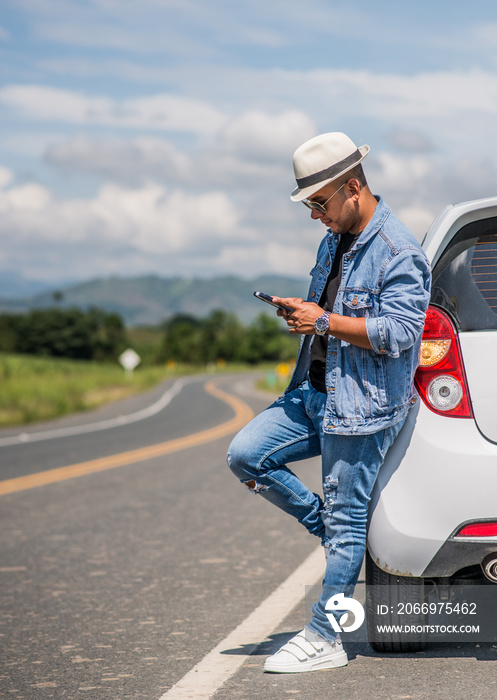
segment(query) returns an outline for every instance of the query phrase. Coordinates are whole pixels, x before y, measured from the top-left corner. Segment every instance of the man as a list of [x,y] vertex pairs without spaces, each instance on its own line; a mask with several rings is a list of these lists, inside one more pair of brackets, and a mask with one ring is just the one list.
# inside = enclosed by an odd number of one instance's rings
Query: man
[[[252,490],[298,519],[309,532],[320,539],[326,551],[326,568],[320,599],[313,605],[313,616],[306,628],[265,661],[265,672],[300,672],[346,665],[348,660],[339,637],[327,617],[326,602],[336,594],[352,595],[365,553],[368,505],[379,468],[417,398],[413,386],[430,287],[429,263],[416,240],[385,204],[369,190],[361,163],[370,150],[365,144],[359,148],[343,133],[327,133],[306,141],[294,154],[294,168],[297,185],[290,198],[309,207],[312,219],[319,220],[328,228],[319,248],[307,300],[272,297],[294,311],[277,311],[288,323],[290,333],[303,335],[295,371],[285,394],[253,420],[234,439],[227,454],[230,469]],[[310,491],[286,465],[318,454],[322,461],[323,497]]]

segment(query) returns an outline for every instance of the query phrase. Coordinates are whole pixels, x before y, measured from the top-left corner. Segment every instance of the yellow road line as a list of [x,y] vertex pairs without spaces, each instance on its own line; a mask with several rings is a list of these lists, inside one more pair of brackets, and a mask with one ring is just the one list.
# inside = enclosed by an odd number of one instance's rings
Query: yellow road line
[[0,496],[86,475],[154,458],[213,441],[237,431],[253,417],[253,412],[247,404],[240,399],[227,393],[216,387],[212,380],[203,385],[206,392],[226,403],[234,410],[235,416],[230,420],[215,427],[180,438],[114,455],[45,471],[30,475],[0,481]]

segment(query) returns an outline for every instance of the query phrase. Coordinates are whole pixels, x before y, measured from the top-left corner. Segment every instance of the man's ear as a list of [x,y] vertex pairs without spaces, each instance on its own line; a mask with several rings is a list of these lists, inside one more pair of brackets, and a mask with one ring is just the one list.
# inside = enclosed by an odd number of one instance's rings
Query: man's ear
[[352,197],[358,199],[362,188],[361,187],[359,180],[355,178],[351,178],[347,183],[347,186],[350,192]]

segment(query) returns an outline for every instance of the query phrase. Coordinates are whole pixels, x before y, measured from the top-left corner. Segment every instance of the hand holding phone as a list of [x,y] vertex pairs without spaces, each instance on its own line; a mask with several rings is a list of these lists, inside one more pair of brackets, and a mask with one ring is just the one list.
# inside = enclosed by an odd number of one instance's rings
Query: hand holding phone
[[253,293],[255,297],[279,309],[288,313],[293,313],[294,309],[275,302],[274,303],[271,296],[261,292],[256,292]]

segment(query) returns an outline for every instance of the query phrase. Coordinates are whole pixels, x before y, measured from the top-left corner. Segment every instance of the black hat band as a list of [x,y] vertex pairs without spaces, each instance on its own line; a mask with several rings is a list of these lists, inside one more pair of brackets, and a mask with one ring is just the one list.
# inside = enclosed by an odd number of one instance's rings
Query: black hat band
[[340,175],[345,170],[360,162],[362,155],[358,148],[354,153],[330,167],[321,171],[296,180],[297,184],[300,189],[304,189],[325,180],[334,178]]

